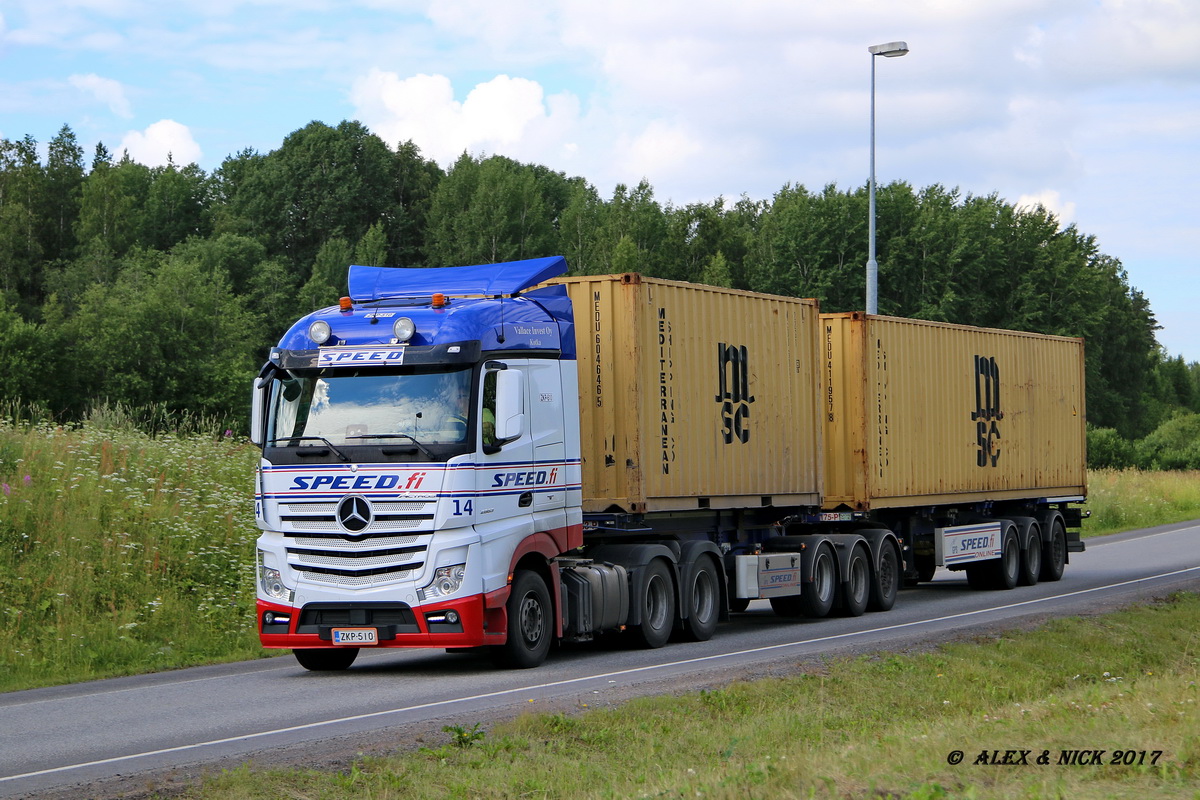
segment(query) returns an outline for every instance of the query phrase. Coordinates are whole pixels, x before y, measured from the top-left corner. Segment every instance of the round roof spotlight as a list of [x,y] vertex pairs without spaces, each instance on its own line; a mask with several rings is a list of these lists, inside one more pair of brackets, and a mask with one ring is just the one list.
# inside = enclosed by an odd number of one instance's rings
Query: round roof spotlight
[[394,322],[393,329],[395,336],[397,342],[404,343],[409,341],[415,333],[416,327],[412,319],[407,317],[401,317]]
[[308,332],[309,336],[316,344],[320,345],[324,344],[331,338],[332,334],[330,326],[327,321],[319,320],[313,322],[309,327]]

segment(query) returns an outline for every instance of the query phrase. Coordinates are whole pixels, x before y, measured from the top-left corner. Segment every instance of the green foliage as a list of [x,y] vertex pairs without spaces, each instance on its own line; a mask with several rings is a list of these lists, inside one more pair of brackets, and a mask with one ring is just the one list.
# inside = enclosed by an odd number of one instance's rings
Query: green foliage
[[447,725],[442,728],[443,732],[450,733],[452,737],[451,742],[457,748],[467,748],[482,740],[486,737],[486,731],[481,730],[481,723],[476,722],[471,729],[467,729],[459,725]]
[[[861,309],[869,208],[866,188],[810,190],[788,182],[769,200],[662,205],[648,182],[617,186],[606,200],[584,179],[502,157],[462,155],[446,173],[409,141],[392,148],[356,121],[333,126],[316,121],[288,135],[277,150],[263,154],[248,150],[232,155],[210,176],[193,164],[147,168],[98,144],[86,174],[82,150],[66,125],[47,145],[44,164],[35,139],[0,140],[0,305],[4,326],[16,337],[4,351],[24,365],[37,357],[39,382],[9,375],[0,390],[74,419],[96,398],[139,405],[152,399],[182,410],[244,415],[244,392],[230,389],[298,315],[333,303],[345,293],[346,265],[445,266],[564,254],[574,275],[625,272],[817,299],[825,312]],[[1175,442],[1130,454],[1121,441],[1141,440],[1181,411],[1200,413],[1200,366],[1160,352],[1154,340],[1155,320],[1146,298],[1132,286],[1120,261],[1100,251],[1096,241],[1041,207],[1018,209],[995,195],[971,196],[937,185],[919,190],[900,182],[879,187],[877,215],[881,313],[1086,338],[1087,413],[1094,432],[1095,463],[1190,463]]]
[[[758,681],[731,681],[714,691],[639,698],[576,714],[532,713],[495,725],[489,744],[477,747],[444,747],[361,758],[349,768],[285,771],[248,768],[208,778],[182,792],[186,798],[278,797],[397,798],[418,794],[424,798],[831,798],[1072,798],[1145,797],[1195,800],[1199,759],[1195,631],[1200,622],[1200,598],[1183,595],[1112,614],[1053,620],[1033,630],[1008,631],[901,655],[834,658],[805,665],[814,671]],[[1102,766],[1057,764],[1062,750],[1105,748]],[[977,764],[980,754],[1011,748],[1029,749],[1027,764]],[[1114,747],[1133,754],[1134,764],[1115,758]]]
[[1200,414],[1181,411],[1176,409],[1150,433],[1141,439],[1129,440],[1112,428],[1089,428],[1087,438],[1089,467],[1099,469],[1109,468],[1116,469],[1135,468],[1149,470],[1200,470]]
[[[244,441],[225,436],[217,421],[191,418],[181,433],[178,420],[162,408],[137,412],[113,406],[93,409],[93,421],[77,429],[0,418],[0,630],[0,691],[165,669],[193,664],[262,656],[253,628],[255,523],[249,475],[254,465],[254,448]],[[155,428],[160,432],[153,437],[140,431]]]

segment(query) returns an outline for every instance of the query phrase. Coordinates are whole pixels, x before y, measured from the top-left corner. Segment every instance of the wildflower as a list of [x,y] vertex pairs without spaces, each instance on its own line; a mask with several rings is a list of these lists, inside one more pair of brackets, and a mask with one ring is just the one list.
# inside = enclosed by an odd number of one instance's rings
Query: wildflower
[[8,483],[0,484],[0,489],[1,487],[5,496],[11,495],[11,487]]
[[26,474],[23,479],[25,485],[28,486],[32,483],[32,479],[31,475],[27,474]]

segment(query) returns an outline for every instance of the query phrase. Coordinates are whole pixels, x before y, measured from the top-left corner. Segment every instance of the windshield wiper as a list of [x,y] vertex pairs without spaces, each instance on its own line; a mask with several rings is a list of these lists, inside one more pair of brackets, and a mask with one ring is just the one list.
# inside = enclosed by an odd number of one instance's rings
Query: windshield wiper
[[434,461],[436,456],[424,444],[414,437],[408,434],[400,433],[380,433],[378,434],[365,434],[346,436],[345,439],[406,439],[411,441],[424,455]]
[[344,462],[349,462],[351,459],[325,438],[320,436],[290,436],[286,437],[280,437],[266,441],[266,446],[270,446],[280,442],[319,441],[323,443],[339,457]]

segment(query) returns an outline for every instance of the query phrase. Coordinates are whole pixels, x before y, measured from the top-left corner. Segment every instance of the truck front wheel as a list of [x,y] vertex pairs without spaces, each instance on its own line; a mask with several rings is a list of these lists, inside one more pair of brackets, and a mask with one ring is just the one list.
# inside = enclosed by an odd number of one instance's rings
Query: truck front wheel
[[545,582],[537,573],[527,570],[518,570],[514,576],[509,597],[506,606],[508,625],[507,643],[496,648],[495,659],[499,666],[521,669],[537,667],[546,659],[553,637],[553,608]]
[[347,669],[355,660],[359,652],[359,648],[351,647],[339,648],[305,649],[297,649],[293,651],[295,658],[302,667],[310,671],[338,671]]
[[649,648],[659,648],[667,643],[673,627],[675,616],[675,592],[670,572],[662,560],[656,559],[647,566],[644,579],[641,585],[640,609],[641,613],[641,624],[634,628],[633,632],[639,644]]

